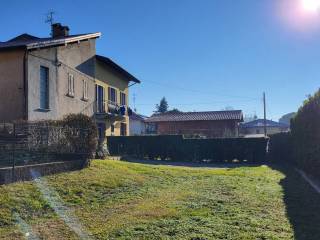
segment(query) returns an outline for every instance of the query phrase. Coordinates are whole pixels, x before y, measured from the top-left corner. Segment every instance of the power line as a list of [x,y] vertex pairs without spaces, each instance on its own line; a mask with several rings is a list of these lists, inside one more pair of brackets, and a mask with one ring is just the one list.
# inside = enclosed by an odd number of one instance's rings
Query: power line
[[[210,105],[218,103],[223,103],[227,104],[227,103],[231,104],[232,103],[236,103],[233,101],[214,101],[210,102],[197,102],[181,103],[170,103],[170,105],[178,106],[189,105]],[[242,102],[255,102],[260,101],[260,99],[258,100],[236,100],[237,103]],[[135,104],[140,106],[144,105],[155,105],[155,103],[137,103]]]
[[259,99],[261,98],[256,98],[245,96],[234,95],[226,94],[222,94],[219,92],[211,91],[209,92],[196,90],[194,89],[190,89],[175,85],[171,84],[166,84],[148,80],[143,83],[149,83],[154,84],[165,87],[169,87],[169,88],[171,91],[173,87],[175,89],[173,90],[178,90],[190,92],[203,94],[210,95],[218,95],[226,97],[239,98],[243,98],[255,100]]
[[133,101],[134,111],[137,112],[136,105],[136,95],[137,94],[133,93]]

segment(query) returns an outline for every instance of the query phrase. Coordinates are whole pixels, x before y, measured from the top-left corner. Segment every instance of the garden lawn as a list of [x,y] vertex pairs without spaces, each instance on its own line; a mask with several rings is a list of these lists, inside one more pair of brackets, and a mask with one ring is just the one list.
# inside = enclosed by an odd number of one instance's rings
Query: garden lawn
[[223,168],[219,169],[163,166],[103,160],[94,160],[89,168],[78,171],[44,177],[35,182],[26,182],[0,186],[0,239],[24,239],[24,236],[36,236],[40,239],[78,239],[82,238],[99,239],[300,239],[320,239],[320,200],[318,194],[293,170],[283,170],[266,166]]

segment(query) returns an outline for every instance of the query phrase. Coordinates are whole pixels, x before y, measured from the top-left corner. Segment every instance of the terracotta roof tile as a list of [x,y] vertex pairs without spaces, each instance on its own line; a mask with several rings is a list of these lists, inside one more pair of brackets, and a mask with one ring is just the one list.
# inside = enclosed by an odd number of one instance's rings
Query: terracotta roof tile
[[243,117],[242,112],[241,110],[232,110],[228,111],[217,111],[195,112],[177,112],[171,113],[155,114],[149,118],[144,121],[148,122],[162,122],[183,121],[211,121],[228,120],[232,120],[243,121]]

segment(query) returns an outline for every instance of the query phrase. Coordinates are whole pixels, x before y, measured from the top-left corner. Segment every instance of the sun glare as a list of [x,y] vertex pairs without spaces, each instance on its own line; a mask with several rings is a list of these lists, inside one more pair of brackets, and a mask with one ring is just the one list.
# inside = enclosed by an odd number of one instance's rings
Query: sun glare
[[301,0],[303,9],[306,11],[315,12],[320,10],[320,0]]

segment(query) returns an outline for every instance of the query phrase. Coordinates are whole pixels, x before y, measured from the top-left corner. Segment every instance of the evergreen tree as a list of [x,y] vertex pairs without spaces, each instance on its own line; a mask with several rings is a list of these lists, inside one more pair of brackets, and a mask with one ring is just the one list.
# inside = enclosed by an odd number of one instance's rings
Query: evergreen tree
[[160,102],[160,104],[157,104],[156,107],[156,113],[163,113],[167,112],[169,107],[168,104],[168,103],[165,97],[163,97]]
[[178,113],[182,112],[178,109],[176,108],[173,108],[173,109],[166,112],[174,113]]

